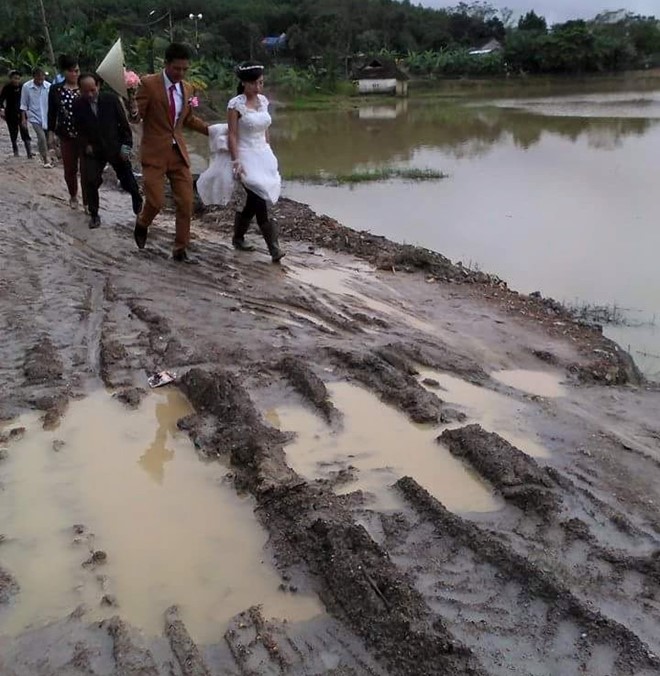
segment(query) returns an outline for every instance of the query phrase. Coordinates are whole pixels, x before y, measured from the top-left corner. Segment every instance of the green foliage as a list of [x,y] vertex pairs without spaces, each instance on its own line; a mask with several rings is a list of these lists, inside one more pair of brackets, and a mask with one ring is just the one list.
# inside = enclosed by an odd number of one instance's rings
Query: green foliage
[[310,174],[300,174],[290,173],[284,175],[285,180],[315,184],[348,185],[363,183],[378,182],[397,179],[411,181],[433,181],[446,178],[448,174],[430,169],[407,169],[385,168],[379,169],[353,172],[349,174],[330,174],[326,173]]
[[523,31],[532,31],[545,34],[547,31],[547,23],[545,18],[538,15],[532,10],[519,19],[518,26],[518,30]]
[[[582,73],[614,71],[644,65],[644,54],[637,49],[630,30],[622,25],[614,24],[602,24],[598,22],[570,21],[563,24],[555,25],[548,34],[539,30],[523,30],[513,31],[507,39],[504,57],[510,69],[515,72],[538,73]],[[654,21],[654,32],[660,41],[660,27]],[[651,40],[647,48],[655,49],[655,43]],[[641,20],[642,24],[647,25],[646,20]],[[660,53],[660,42],[656,45]],[[636,20],[633,24],[640,25]]]
[[314,91],[315,86],[313,73],[309,70],[302,70],[290,66],[280,65],[275,65],[269,72],[269,82],[276,86],[287,94],[295,96],[300,96]]
[[496,52],[477,56],[469,54],[468,50],[464,49],[444,50],[438,52],[428,51],[420,53],[410,53],[402,62],[412,74],[440,77],[447,77],[470,76],[478,77],[499,75],[504,73],[504,61],[501,53]]
[[[233,64],[246,59],[262,60],[269,68],[269,78],[293,96],[337,91],[348,78],[348,59],[358,53],[381,54],[395,59],[415,77],[493,76],[511,73],[584,73],[646,67],[660,62],[660,23],[655,19],[622,12],[603,13],[590,22],[572,21],[548,28],[546,20],[531,10],[514,25],[510,10],[498,11],[488,1],[460,2],[454,7],[434,9],[410,2],[391,0],[204,0],[203,7],[186,0],[155,0],[147,6],[131,0],[59,0],[47,4],[49,27],[56,55],[63,52],[77,54],[83,68],[94,68],[118,36],[123,37],[129,68],[144,73],[161,67],[164,48],[171,39],[199,44],[194,79],[224,91],[234,87]],[[37,2],[0,2],[0,42],[3,65],[27,71],[47,59]],[[482,45],[494,37],[506,46],[503,53],[473,56],[467,50]],[[286,47],[277,53],[268,53],[261,44],[264,37],[287,33]],[[203,19],[197,27],[188,18],[190,11],[203,10]]]
[[17,70],[27,74],[31,73],[34,68],[40,67],[48,71],[48,66],[44,57],[41,53],[32,50],[28,48],[18,50],[14,47],[10,47],[0,58],[0,64],[7,70]]

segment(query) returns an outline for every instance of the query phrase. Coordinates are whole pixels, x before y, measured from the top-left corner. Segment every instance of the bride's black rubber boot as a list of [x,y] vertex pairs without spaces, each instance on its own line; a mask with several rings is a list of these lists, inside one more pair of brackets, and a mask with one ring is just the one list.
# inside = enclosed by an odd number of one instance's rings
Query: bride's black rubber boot
[[250,221],[244,218],[241,212],[235,212],[234,231],[232,242],[235,249],[242,251],[253,251],[255,247],[245,241],[245,235],[249,229]]
[[286,254],[279,248],[278,231],[278,225],[273,221],[268,220],[263,223],[260,223],[259,226],[271,256],[273,263],[278,263]]

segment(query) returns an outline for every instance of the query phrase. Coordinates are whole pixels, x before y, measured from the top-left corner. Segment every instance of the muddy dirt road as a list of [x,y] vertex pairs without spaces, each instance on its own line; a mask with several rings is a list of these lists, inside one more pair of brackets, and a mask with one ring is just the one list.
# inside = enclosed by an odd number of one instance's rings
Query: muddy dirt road
[[[276,208],[288,254],[282,266],[271,266],[262,243],[254,254],[238,254],[229,247],[231,209],[200,214],[194,226],[199,266],[178,266],[169,259],[173,220],[164,215],[153,228],[145,252],[134,248],[128,197],[107,184],[102,193],[103,227],[90,232],[83,214],[68,209],[61,172],[12,158],[0,161],[0,449],[0,675],[5,676],[78,674],[143,676],[228,674],[557,675],[643,675],[660,673],[660,450],[659,393],[642,383],[631,361],[595,329],[575,324],[551,301],[517,295],[499,280],[452,265],[442,256],[354,232],[287,200]],[[166,367],[181,376],[177,387],[147,394],[146,375]]]

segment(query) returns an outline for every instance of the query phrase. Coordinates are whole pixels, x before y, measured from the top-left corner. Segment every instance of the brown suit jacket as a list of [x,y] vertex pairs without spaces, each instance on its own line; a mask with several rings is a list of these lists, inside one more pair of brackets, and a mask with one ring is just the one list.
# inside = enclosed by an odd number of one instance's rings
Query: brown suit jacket
[[169,101],[162,72],[143,77],[136,98],[140,117],[143,123],[143,134],[140,152],[142,164],[156,167],[160,166],[164,167],[172,147],[172,140],[175,140],[187,165],[191,166],[183,133],[184,126],[198,132],[208,135],[208,125],[202,120],[195,116],[189,102],[194,93],[192,87],[184,81],[184,104],[179,118],[174,129],[171,123],[169,113]]

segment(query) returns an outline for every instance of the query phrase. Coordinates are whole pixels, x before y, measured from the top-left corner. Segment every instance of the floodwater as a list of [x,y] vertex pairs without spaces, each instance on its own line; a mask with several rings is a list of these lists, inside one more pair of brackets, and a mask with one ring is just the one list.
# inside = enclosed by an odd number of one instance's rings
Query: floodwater
[[[0,614],[0,634],[13,634],[66,616],[82,603],[88,607],[90,619],[118,614],[150,635],[162,634],[164,612],[171,604],[177,604],[192,635],[200,644],[219,641],[231,616],[261,602],[266,615],[297,621],[315,616],[323,612],[317,598],[303,594],[286,594],[278,590],[281,580],[263,549],[268,536],[255,519],[252,499],[240,496],[224,478],[227,471],[219,462],[201,461],[186,434],[177,431],[176,420],[192,411],[184,397],[174,388],[151,393],[137,411],[129,411],[103,390],[72,404],[57,431],[44,432],[33,418],[20,423],[28,427],[24,439],[9,446],[9,457],[0,468],[0,481],[5,485],[0,497],[0,532],[8,538],[2,545],[2,565],[16,577],[22,589],[9,609]],[[93,550],[107,553],[106,563],[82,566]],[[106,594],[115,597],[119,607],[102,608],[100,602]]]
[[296,440],[286,447],[287,462],[299,473],[309,479],[331,478],[333,474],[348,467],[356,468],[353,479],[338,487],[339,494],[362,489],[373,496],[373,506],[385,510],[401,509],[402,501],[391,485],[402,476],[411,475],[433,494],[449,509],[460,512],[486,512],[498,509],[500,504],[491,489],[436,440],[442,430],[433,426],[412,424],[404,414],[385,404],[364,388],[345,382],[328,384],[328,388],[333,402],[344,415],[343,430],[332,433],[323,421],[307,409],[293,406],[280,407],[268,414],[268,419],[281,429],[298,433]]
[[[507,396],[483,386],[479,386],[452,375],[424,367],[418,367],[419,374],[418,378],[421,383],[445,402],[454,406],[467,415],[468,419],[464,424],[479,423],[486,431],[496,433],[525,453],[534,457],[547,457],[549,452],[529,422],[533,417],[533,413],[529,405],[513,397]],[[560,396],[559,386],[551,376],[538,379],[529,376],[535,372],[521,371],[502,371],[491,375],[495,378],[502,373],[512,387],[514,381],[518,388],[532,387],[538,392],[540,388],[547,392],[553,384],[552,392]],[[439,386],[429,386],[423,382],[428,379],[435,381]]]
[[551,398],[562,397],[565,393],[565,388],[561,385],[562,378],[561,374],[542,371],[538,371],[518,369],[493,372],[491,376],[496,380],[515,389],[537,396]]
[[522,95],[474,99],[410,100],[389,105],[374,99],[374,105],[342,112],[275,111],[271,137],[283,171],[296,174],[341,173],[380,168],[431,168],[451,175],[442,181],[413,183],[396,181],[338,187],[285,183],[284,193],[353,228],[372,231],[398,241],[423,245],[470,266],[500,275],[521,292],[537,291],[562,301],[617,305],[635,327],[607,327],[606,332],[632,353],[639,365],[650,375],[660,377],[660,329],[654,325],[660,314],[660,236],[658,174],[660,151],[660,79],[654,89],[637,85],[617,85],[617,90],[586,93],[546,88],[541,96]]

